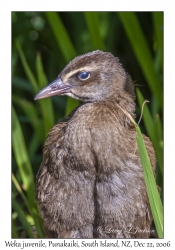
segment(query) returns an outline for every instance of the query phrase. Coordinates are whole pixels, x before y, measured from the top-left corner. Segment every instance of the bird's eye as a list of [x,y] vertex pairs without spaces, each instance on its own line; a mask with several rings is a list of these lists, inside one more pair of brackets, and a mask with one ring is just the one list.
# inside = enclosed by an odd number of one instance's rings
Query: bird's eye
[[86,80],[90,77],[90,73],[86,71],[83,71],[78,74],[78,78],[81,80]]

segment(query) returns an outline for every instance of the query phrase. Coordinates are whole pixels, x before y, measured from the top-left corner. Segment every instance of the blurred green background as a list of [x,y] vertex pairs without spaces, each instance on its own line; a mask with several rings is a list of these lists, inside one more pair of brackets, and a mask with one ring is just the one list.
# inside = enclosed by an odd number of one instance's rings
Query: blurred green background
[[131,76],[136,87],[137,101],[137,107],[136,111],[137,115],[136,122],[138,122],[141,112],[142,103],[146,99],[151,102],[145,106],[140,127],[143,133],[149,136],[153,143],[157,159],[157,183],[163,191],[163,93],[163,12],[12,12],[12,146],[13,146],[12,157],[12,238],[39,238],[43,237],[42,225],[37,209],[34,196],[34,187],[35,177],[42,160],[42,149],[47,134],[49,130],[58,120],[66,115],[80,103],[68,97],[54,97],[38,101],[34,101],[34,97],[37,92],[51,81],[53,81],[71,59],[78,55],[82,54],[98,49],[110,52],[119,58],[125,69]]

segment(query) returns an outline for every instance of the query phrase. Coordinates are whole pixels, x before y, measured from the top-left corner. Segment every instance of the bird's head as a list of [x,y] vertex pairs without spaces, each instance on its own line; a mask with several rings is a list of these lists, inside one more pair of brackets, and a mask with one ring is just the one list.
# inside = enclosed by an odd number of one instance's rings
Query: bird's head
[[57,79],[43,89],[35,96],[35,100],[58,95],[66,95],[84,102],[98,102],[108,100],[115,98],[115,100],[120,102],[120,98],[129,96],[133,100],[135,96],[134,91],[134,87],[130,78],[125,72],[123,68],[119,62],[119,59],[115,57],[110,53],[97,50],[77,57],[70,62],[63,70],[60,74]]

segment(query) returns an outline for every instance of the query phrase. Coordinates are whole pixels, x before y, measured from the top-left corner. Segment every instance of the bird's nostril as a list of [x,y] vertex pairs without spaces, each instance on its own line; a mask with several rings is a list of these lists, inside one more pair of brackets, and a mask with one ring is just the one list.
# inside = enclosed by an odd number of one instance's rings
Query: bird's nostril
[[51,89],[56,89],[57,87],[56,86],[52,86]]

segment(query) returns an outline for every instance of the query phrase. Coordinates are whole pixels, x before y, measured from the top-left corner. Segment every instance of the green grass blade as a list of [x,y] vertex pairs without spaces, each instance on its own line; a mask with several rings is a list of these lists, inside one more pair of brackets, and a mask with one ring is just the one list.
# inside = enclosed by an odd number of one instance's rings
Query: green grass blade
[[16,114],[15,110],[12,105],[12,140],[13,150],[18,168],[24,185],[26,191],[30,202],[32,205],[34,202],[34,178],[32,169],[31,165],[26,146],[21,127]]
[[35,206],[31,206],[31,205],[26,197],[17,180],[13,174],[12,172],[12,180],[17,190],[21,196],[28,210],[28,211],[31,215],[34,220],[37,231],[39,237],[42,238],[44,235],[41,223],[41,220],[38,214],[37,208],[36,207],[36,203]]
[[156,114],[155,125],[155,132],[156,136],[158,139],[160,145],[163,149],[163,131],[162,124],[160,118],[158,114]]
[[159,193],[158,192],[156,183],[152,169],[150,162],[150,161],[146,148],[142,135],[142,134],[139,127],[129,113],[127,112],[118,105],[118,106],[131,121],[132,121],[136,128],[136,132],[137,134],[136,139],[139,153],[143,169],[145,182],[149,200],[153,217],[159,238],[163,238],[163,208]]
[[[59,13],[51,12],[46,12],[46,16],[49,22],[55,37],[58,45],[61,51],[66,62],[68,62],[74,58],[75,56],[76,58],[77,53],[73,45],[66,29],[64,26],[64,25],[58,14]],[[67,98],[66,115],[68,114],[76,107],[80,104],[80,102],[76,100],[70,99],[72,98]]]
[[78,106],[80,105],[80,101],[70,98],[68,98],[67,101],[66,109],[65,114],[66,116],[74,109]]
[[47,12],[45,13],[52,30],[56,39],[58,45],[64,57],[66,62],[68,62],[74,58],[77,54],[73,44],[72,43],[68,33],[61,19],[58,14],[59,13],[53,12]]
[[155,68],[156,66],[157,71],[162,70],[163,62],[163,12],[154,12],[152,13],[154,26],[155,36],[155,42],[154,47],[157,52],[156,55],[155,64]]
[[[41,106],[41,109],[44,120],[45,130],[45,135],[48,133],[49,129],[53,126],[54,122],[54,114],[52,104],[52,100],[50,99],[45,99],[47,100],[42,100],[39,102]],[[16,40],[16,46],[18,50],[25,72],[28,78],[31,83],[35,94],[39,91],[39,87],[37,81],[34,76],[28,64],[18,40]],[[36,67],[38,76],[39,84],[42,87],[40,88],[44,87],[47,83],[47,79],[44,72],[42,64],[41,59],[38,55],[37,57],[36,62]]]
[[14,185],[21,196],[29,212],[30,212],[30,206],[28,201],[23,191],[18,182],[13,173],[12,174],[12,180]]
[[41,142],[39,136],[37,132],[33,132],[35,133],[33,134],[28,145],[28,152],[30,159],[34,159],[36,157],[37,153],[36,154],[37,150],[41,144]]
[[[49,99],[45,99],[47,100],[43,100],[39,101],[41,107],[41,111],[44,119],[45,132],[43,133],[46,135],[51,127],[53,126],[54,122],[54,114],[51,101],[53,100]],[[18,50],[25,72],[30,82],[31,83],[35,94],[39,91],[40,88],[39,87],[37,81],[34,76],[28,64],[18,40],[16,40],[16,46]],[[38,78],[40,82],[40,86],[45,86],[47,81],[46,77],[44,73],[43,68],[41,61],[41,60],[38,56],[37,58],[36,66],[37,70]],[[45,138],[45,135],[44,137],[41,138]]]
[[137,125],[136,127],[137,135],[137,143],[143,169],[145,180],[147,191],[151,208],[152,213],[159,238],[163,238],[163,208],[159,193],[158,192],[155,180],[150,162],[149,158],[144,142],[140,129]]
[[162,52],[163,55],[163,12],[154,12],[152,13],[153,17],[154,25],[155,33],[157,38],[158,46]]
[[43,66],[40,53],[37,53],[36,60],[36,65],[37,75],[39,86],[40,88],[44,88],[48,83],[47,77],[46,77]]
[[159,81],[158,77],[154,68],[154,63],[148,44],[144,34],[137,18],[136,14],[132,12],[119,12],[118,14],[123,25],[126,33],[130,41],[132,47],[134,51],[136,57],[139,63],[147,81],[151,90],[156,97],[159,103],[160,107],[162,107],[162,103],[163,97],[162,93],[161,88],[162,87]]
[[21,47],[19,40],[17,39],[15,43],[19,54],[20,56],[21,61],[26,74],[33,88],[35,94],[36,93],[37,93],[39,89],[37,83],[37,82],[28,64],[24,54]]
[[[153,120],[149,110],[146,104],[144,107],[143,118],[144,124],[147,132],[152,142],[155,149],[156,155],[156,157],[158,161],[161,174],[163,174],[163,147],[161,146],[162,138],[160,140],[160,131],[161,127],[159,130],[159,135],[157,135],[155,124]],[[144,99],[141,93],[138,88],[136,88],[136,92],[139,105],[140,109],[141,110]],[[159,126],[160,128],[160,123]]]
[[[44,119],[45,132],[45,136],[47,134],[50,129],[54,124],[54,113],[53,109],[52,100],[51,98],[46,98],[46,99],[38,101],[40,105],[42,114]],[[40,88],[41,88],[45,87],[48,83],[48,81],[46,75],[45,75],[41,59],[40,54],[37,54],[36,61],[36,67],[38,79],[39,84]]]
[[32,87],[29,82],[29,81],[23,78],[17,77],[13,77],[12,81],[13,87],[13,88],[17,89],[21,89],[19,90],[30,93],[33,93],[33,91]]
[[13,219],[12,220],[12,238],[14,239],[15,238],[19,238],[19,237],[18,233],[17,228]]
[[32,103],[18,96],[13,95],[12,98],[13,102],[19,106],[20,107],[21,107],[24,112],[29,119],[34,130],[35,131],[37,131],[37,133],[39,136],[41,142],[43,143],[45,139],[44,131],[43,127],[43,123],[38,117],[37,111],[35,105]]
[[88,29],[90,33],[93,44],[93,49],[96,50],[98,49],[106,51],[105,50],[105,45],[103,41],[102,36],[101,37],[99,26],[100,28],[99,16],[98,12],[84,12],[84,16],[88,27]]
[[30,224],[29,224],[23,211],[19,205],[12,196],[12,206],[15,212],[16,211],[18,215],[18,217],[25,230],[26,231],[29,238],[34,238],[34,236],[32,232]]
[[36,101],[39,102],[44,122],[44,141],[46,137],[46,136],[51,128],[54,124],[53,113],[52,114],[50,113],[49,115],[49,111],[52,110],[51,104],[50,106],[49,104],[52,100],[48,98],[40,100]]

